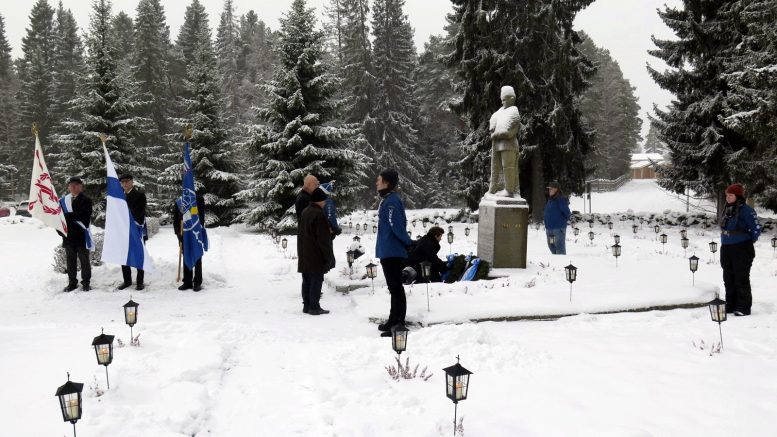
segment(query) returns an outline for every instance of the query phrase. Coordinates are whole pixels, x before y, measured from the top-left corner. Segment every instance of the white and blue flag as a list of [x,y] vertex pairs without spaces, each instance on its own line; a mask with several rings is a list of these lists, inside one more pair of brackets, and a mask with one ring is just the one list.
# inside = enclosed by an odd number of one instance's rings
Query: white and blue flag
[[106,147],[103,143],[107,170],[107,180],[106,215],[103,250],[101,260],[105,262],[132,267],[146,271],[153,271],[153,264],[144,244],[142,227],[137,224],[129,209],[124,191],[121,186],[116,172]]

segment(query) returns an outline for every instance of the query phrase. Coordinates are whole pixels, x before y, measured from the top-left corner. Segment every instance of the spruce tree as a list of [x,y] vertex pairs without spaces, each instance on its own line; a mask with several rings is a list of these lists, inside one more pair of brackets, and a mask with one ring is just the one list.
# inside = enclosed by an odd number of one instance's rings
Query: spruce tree
[[652,39],[657,48],[648,53],[663,60],[672,69],[662,72],[648,67],[651,76],[663,88],[673,93],[675,98],[667,110],[655,109],[660,129],[660,139],[667,143],[670,153],[671,165],[661,168],[662,185],[680,194],[689,188],[697,193],[717,199],[719,210],[723,205],[725,187],[736,180],[735,167],[745,164],[747,152],[754,147],[752,140],[728,127],[721,121],[725,116],[725,108],[731,96],[731,86],[727,80],[725,60],[733,57],[736,46],[743,41],[737,31],[735,18],[727,13],[738,0],[686,2],[681,8],[666,7],[659,11],[659,16],[678,38],[670,40]]
[[131,64],[135,38],[134,25],[132,18],[123,11],[121,11],[113,17],[111,27],[113,33],[112,37],[115,41],[116,53],[116,61],[128,66]]
[[223,112],[227,123],[231,128],[238,120],[241,107],[239,89],[240,81],[238,67],[238,59],[240,55],[239,25],[234,13],[233,0],[226,0],[217,31],[216,41],[217,65],[220,76],[220,92],[223,97]]
[[455,8],[450,20],[459,26],[452,53],[446,57],[446,65],[458,68],[460,99],[454,108],[465,117],[468,125],[463,139],[460,143],[461,157],[457,164],[462,178],[462,192],[469,206],[475,209],[487,189],[490,176],[491,142],[488,127],[489,118],[500,106],[500,88],[505,85],[513,86],[517,95],[516,104],[521,114],[522,125],[518,138],[520,146],[520,192],[529,202],[534,220],[541,220],[545,204],[544,188],[549,180],[557,179],[567,192],[581,192],[585,176],[584,158],[589,148],[590,134],[582,124],[578,101],[587,84],[587,79],[593,72],[593,65],[576,49],[581,39],[573,29],[574,16],[594,0],[553,1],[531,0],[519,2],[504,0],[452,0]]
[[584,39],[580,47],[581,52],[596,65],[597,71],[590,80],[591,84],[581,97],[581,110],[586,126],[595,132],[591,145],[591,150],[586,159],[587,168],[591,169],[593,178],[616,179],[630,172],[631,154],[639,150],[640,134],[642,121],[639,117],[639,106],[634,91],[635,89],[624,76],[617,62],[612,58],[607,50],[596,47],[587,35],[581,34]]
[[238,123],[247,123],[255,118],[255,108],[267,106],[266,95],[256,86],[272,79],[272,75],[277,63],[277,54],[274,48],[275,35],[267,25],[259,19],[255,12],[251,10],[240,18],[239,36],[240,48],[237,65],[240,82],[238,89],[240,107],[238,117]]
[[[222,102],[219,92],[219,79],[217,75],[217,63],[211,38],[211,33],[207,15],[199,2],[195,0],[187,9],[183,27],[188,33],[179,35],[178,44],[182,53],[189,53],[185,58],[187,72],[181,105],[184,109],[183,115],[173,121],[179,132],[189,125],[194,129],[191,139],[191,156],[198,190],[202,190],[208,212],[206,216],[208,226],[227,225],[232,222],[240,205],[233,196],[238,191],[240,178],[235,172],[237,165],[234,145],[229,138],[222,114]],[[177,136],[178,151],[173,156],[175,163],[166,170],[165,180],[169,181],[173,180],[180,184],[180,170],[182,165],[180,136]]]
[[365,122],[365,131],[367,138],[375,152],[374,174],[385,168],[395,168],[401,176],[401,185],[407,204],[413,207],[423,194],[423,185],[421,173],[423,166],[418,150],[418,133],[414,123],[419,111],[414,97],[415,85],[413,78],[416,60],[416,54],[413,42],[413,31],[403,10],[405,0],[376,0],[373,4],[373,14],[372,25],[374,37],[373,49],[374,69],[376,80],[376,93],[370,119]]
[[[84,179],[84,191],[94,200],[103,199],[106,183],[105,161],[98,136],[102,132],[109,137],[107,145],[112,160],[118,173],[130,172],[141,181],[150,180],[151,170],[143,166],[135,146],[136,137],[145,129],[149,120],[132,115],[139,103],[131,98],[135,92],[130,88],[135,84],[119,74],[119,67],[116,58],[116,42],[111,31],[111,4],[109,0],[97,0],[93,3],[87,40],[89,76],[79,87],[77,96],[71,103],[71,110],[75,117],[62,122],[65,133],[56,136],[57,154],[57,174],[60,178],[79,174]],[[104,216],[104,203],[95,201],[96,220],[99,224]]]
[[[53,91],[54,25],[54,10],[46,0],[37,0],[33,6],[30,15],[30,23],[22,40],[23,56],[18,64],[19,75],[21,86],[18,97],[19,104],[20,122],[17,127],[21,138],[29,138],[30,128],[33,122],[38,122],[40,139],[43,145],[50,144],[50,136],[52,113],[54,108]],[[31,171],[32,160],[18,162],[17,168],[20,176],[17,180],[17,189],[21,192],[28,189],[29,180],[25,181],[23,175],[29,175]]]
[[0,197],[9,198],[15,193],[17,169],[14,163],[23,159],[30,160],[32,153],[18,153],[25,148],[20,147],[17,123],[18,105],[14,97],[16,80],[14,74],[11,56],[11,47],[6,37],[4,16],[0,15]]
[[366,146],[357,125],[339,125],[333,121],[338,103],[332,97],[339,82],[320,61],[323,48],[323,32],[316,30],[313,10],[307,8],[304,0],[295,0],[290,9],[281,19],[278,49],[280,60],[273,81],[263,86],[270,99],[270,106],[258,111],[259,119],[266,124],[255,127],[255,133],[249,145],[251,160],[249,188],[239,193],[238,197],[259,204],[240,216],[249,224],[271,226],[281,230],[290,230],[297,226],[293,207],[295,198],[307,173],[315,175],[323,182],[336,180],[337,202],[347,210],[354,197],[365,188],[361,183],[366,177],[364,170],[368,158],[361,152]]
[[643,149],[644,149],[644,153],[655,153],[663,155],[667,155],[668,151],[666,144],[659,139],[659,130],[656,123],[654,119],[650,118],[650,124],[647,136],[646,137]]
[[78,81],[84,76],[86,71],[83,58],[83,44],[78,33],[79,29],[72,13],[69,9],[65,10],[60,0],[56,13],[54,32],[54,50],[52,74],[52,101],[51,126],[55,133],[62,130],[61,122],[74,116],[70,111],[70,101],[75,98]]
[[341,75],[343,79],[342,88],[345,99],[344,118],[348,123],[365,123],[371,118],[370,114],[375,104],[374,100],[376,81],[373,65],[369,26],[367,21],[369,14],[369,5],[368,0],[339,0],[341,4],[341,20],[343,28],[340,32]]

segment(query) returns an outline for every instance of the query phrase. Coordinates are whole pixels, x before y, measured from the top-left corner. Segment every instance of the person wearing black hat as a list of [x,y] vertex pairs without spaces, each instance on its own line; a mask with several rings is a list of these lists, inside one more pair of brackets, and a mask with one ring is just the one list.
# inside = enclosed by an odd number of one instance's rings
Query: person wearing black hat
[[746,316],[751,314],[752,298],[750,279],[750,272],[755,255],[754,244],[760,236],[761,228],[756,211],[746,204],[744,186],[737,183],[729,186],[725,191],[726,205],[719,220],[721,231],[721,240],[720,261],[723,272],[723,277],[726,294],[726,311],[737,316]]
[[378,230],[376,242],[376,257],[379,258],[391,297],[391,306],[389,316],[386,322],[378,326],[382,336],[390,336],[391,327],[398,324],[404,324],[406,313],[406,299],[402,279],[403,265],[407,256],[407,250],[413,243],[406,231],[407,223],[404,207],[399,195],[396,191],[399,181],[399,176],[397,171],[393,169],[387,169],[382,171],[376,179],[376,188],[381,198],[378,214]]
[[[145,242],[147,239],[147,235],[145,223],[147,201],[145,193],[138,190],[134,185],[134,177],[130,174],[123,174],[118,178],[125,193],[126,200],[135,225],[140,229]],[[123,284],[118,287],[119,291],[130,287],[132,282],[131,268],[127,265],[122,266]],[[136,290],[144,290],[144,271],[139,268],[137,272]]]
[[68,188],[69,194],[64,197],[61,202],[64,208],[64,214],[68,229],[67,236],[63,235],[63,246],[65,250],[68,279],[68,284],[62,291],[69,292],[74,290],[78,287],[77,274],[78,262],[81,268],[82,290],[87,291],[91,290],[90,284],[91,276],[90,256],[91,238],[88,231],[93,209],[92,201],[83,191],[83,180],[78,177],[71,177],[68,181]]
[[565,239],[567,223],[571,216],[571,212],[569,206],[569,201],[560,189],[560,184],[556,181],[552,181],[547,186],[549,197],[544,209],[544,221],[548,246],[552,254],[558,254],[562,255],[566,254],[565,245]]
[[298,271],[302,276],[302,283],[301,294],[303,302],[303,312],[312,315],[328,314],[329,310],[321,309],[320,302],[321,291],[325,274],[335,266],[335,260],[331,235],[332,231],[323,209],[328,196],[321,188],[315,188],[310,195],[310,204],[302,212],[298,228],[297,248],[298,256]]

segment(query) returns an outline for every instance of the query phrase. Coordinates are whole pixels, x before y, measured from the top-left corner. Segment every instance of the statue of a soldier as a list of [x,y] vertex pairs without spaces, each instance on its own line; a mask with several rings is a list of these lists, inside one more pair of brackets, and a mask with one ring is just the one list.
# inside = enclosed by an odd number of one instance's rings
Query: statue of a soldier
[[501,90],[502,107],[491,116],[489,126],[492,142],[492,155],[491,176],[489,190],[490,194],[502,197],[515,197],[520,198],[518,179],[518,159],[519,147],[517,136],[520,125],[520,115],[518,110],[515,106],[516,95],[514,89],[510,86],[504,86]]

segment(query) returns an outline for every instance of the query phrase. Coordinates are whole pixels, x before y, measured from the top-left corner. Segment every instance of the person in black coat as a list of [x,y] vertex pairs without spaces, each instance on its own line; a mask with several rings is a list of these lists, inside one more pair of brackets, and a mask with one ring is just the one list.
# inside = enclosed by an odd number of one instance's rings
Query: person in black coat
[[440,242],[445,232],[442,228],[435,226],[430,229],[427,234],[418,240],[414,248],[409,254],[407,261],[407,265],[413,268],[417,274],[416,278],[420,281],[424,281],[420,262],[427,261],[431,263],[431,270],[429,282],[441,282],[441,274],[448,270],[447,263],[441,260],[437,255],[441,248]]
[[[138,190],[134,185],[134,177],[130,174],[125,174],[119,177],[119,180],[125,193],[126,200],[135,225],[142,231],[144,241],[147,240],[145,221],[147,201],[145,193]],[[120,291],[132,285],[131,267],[124,265],[122,266],[123,284],[118,287]],[[137,270],[136,290],[144,290],[144,272],[141,268]],[[130,226],[134,225],[131,222]]]
[[312,315],[329,314],[328,310],[322,309],[319,302],[325,273],[334,268],[335,264],[331,235],[332,231],[323,209],[326,202],[327,196],[322,189],[316,188],[311,194],[311,203],[302,213],[298,228],[297,248],[298,252],[298,272],[302,274],[302,284],[301,293],[303,301],[303,312]]
[[[184,265],[183,284],[177,288],[181,291],[191,289],[196,292],[201,291],[202,277],[202,257],[196,261],[193,271]],[[182,215],[174,201],[172,215],[174,232],[178,239],[181,250],[183,250]],[[206,221],[205,219],[206,215],[205,202],[203,197],[198,193],[196,196],[197,208],[200,221],[204,230]]]
[[70,204],[65,215],[68,231],[67,236],[63,235],[63,248],[65,249],[67,270],[69,282],[63,291],[68,292],[75,290],[78,286],[77,275],[78,262],[81,268],[82,290],[86,291],[90,290],[91,271],[89,250],[87,246],[87,230],[89,229],[93,206],[92,200],[83,192],[83,181],[77,177],[71,177],[68,181],[68,188],[70,200]]
[[311,195],[315,189],[319,187],[320,184],[318,179],[312,175],[306,175],[303,181],[303,185],[295,200],[295,212],[298,223],[300,222],[302,213],[311,203]]

